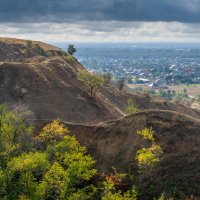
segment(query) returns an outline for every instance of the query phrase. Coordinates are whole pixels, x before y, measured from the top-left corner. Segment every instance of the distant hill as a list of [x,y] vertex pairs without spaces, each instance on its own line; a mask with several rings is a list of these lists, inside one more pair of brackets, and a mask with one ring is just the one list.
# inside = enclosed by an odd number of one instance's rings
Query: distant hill
[[63,120],[75,122],[88,122],[115,119],[122,116],[122,113],[118,109],[114,107],[110,101],[105,99],[104,95],[97,95],[95,99],[90,98],[87,87],[84,86],[77,78],[77,71],[84,70],[83,66],[74,59],[66,59],[67,53],[60,49],[40,42],[33,42],[33,46],[32,55],[28,59],[25,53],[26,41],[22,40],[1,38],[0,41],[0,102],[3,103],[14,104],[26,107],[32,111],[37,119],[53,119],[58,117]]

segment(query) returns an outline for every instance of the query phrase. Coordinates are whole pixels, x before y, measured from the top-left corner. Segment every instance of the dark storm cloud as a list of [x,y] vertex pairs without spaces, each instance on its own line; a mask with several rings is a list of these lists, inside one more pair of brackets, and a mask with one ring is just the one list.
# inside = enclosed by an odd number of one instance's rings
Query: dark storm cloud
[[0,22],[69,22],[78,22],[79,20],[108,21],[168,21],[191,22],[191,23],[200,22],[200,0],[0,0]]

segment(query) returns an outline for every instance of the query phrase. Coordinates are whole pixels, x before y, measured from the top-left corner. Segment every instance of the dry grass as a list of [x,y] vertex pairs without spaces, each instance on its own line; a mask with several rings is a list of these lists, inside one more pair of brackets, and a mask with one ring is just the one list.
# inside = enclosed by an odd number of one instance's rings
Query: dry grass
[[[180,85],[170,86],[168,86],[170,90],[175,90],[177,92],[183,92],[184,89],[186,89],[189,96],[193,97],[197,97],[195,96],[200,95],[200,85],[196,84],[191,85],[181,84]],[[135,89],[139,88],[148,89],[152,89],[148,86],[143,84],[128,84],[127,86],[130,88],[135,90],[136,91],[129,90],[127,91],[137,93],[137,90]],[[138,90],[139,93],[142,93],[142,91]],[[156,91],[158,91],[157,89]]]
[[152,110],[150,111],[144,111],[119,120],[94,126],[90,126],[67,124],[66,125],[82,144],[86,146],[97,161],[97,167],[104,172],[112,170],[112,167],[116,168],[119,173],[128,172],[132,168],[136,173],[137,169],[135,159],[136,152],[143,147],[149,147],[150,144],[142,139],[137,133],[138,130],[141,130],[146,127],[152,127],[155,132],[155,142],[162,147],[164,153],[158,165],[155,166],[151,171],[149,170],[141,174],[139,172],[139,188],[147,195],[145,199],[152,199],[152,191],[150,188],[154,187],[154,195],[159,194],[163,192],[163,188],[168,189],[172,188],[176,189],[176,195],[180,192],[184,192],[184,195],[191,194],[198,196],[200,196],[200,192],[199,188],[200,182],[200,171],[199,167],[200,163],[200,140],[199,136],[200,130],[200,120],[179,113],[167,111],[158,111]]
[[[0,41],[5,42],[12,44],[12,43],[15,44],[26,44],[27,40],[22,39],[10,38],[0,37]],[[36,44],[37,44],[45,50],[45,51],[50,50],[61,50],[61,49],[51,45],[38,41],[32,41],[34,46]]]
[[186,89],[189,96],[194,97],[195,97],[200,94],[200,85],[195,84],[193,85],[189,85],[181,84],[183,85],[170,86],[169,88],[170,90],[174,90],[178,92],[183,92],[184,89]]

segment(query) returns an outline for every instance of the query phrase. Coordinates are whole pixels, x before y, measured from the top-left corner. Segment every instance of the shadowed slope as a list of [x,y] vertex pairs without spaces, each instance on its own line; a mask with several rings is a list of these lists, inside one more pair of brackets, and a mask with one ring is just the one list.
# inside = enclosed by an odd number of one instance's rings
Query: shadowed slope
[[200,120],[189,116],[169,111],[161,111],[149,110],[127,117],[114,121],[93,126],[90,126],[66,124],[75,135],[82,145],[86,145],[90,153],[96,158],[98,167],[102,172],[110,171],[112,167],[116,168],[118,172],[127,172],[131,169],[138,171],[135,160],[136,152],[143,147],[150,147],[149,141],[145,141],[137,134],[137,130],[141,130],[146,127],[152,127],[155,132],[156,143],[162,147],[164,153],[159,163],[153,168],[151,172],[139,175],[139,182],[144,194],[150,197],[146,198],[151,200],[149,191],[151,187],[157,192],[161,192],[167,189],[174,188],[174,184],[178,190],[186,192],[186,194],[191,194],[200,195],[199,189],[200,181]]

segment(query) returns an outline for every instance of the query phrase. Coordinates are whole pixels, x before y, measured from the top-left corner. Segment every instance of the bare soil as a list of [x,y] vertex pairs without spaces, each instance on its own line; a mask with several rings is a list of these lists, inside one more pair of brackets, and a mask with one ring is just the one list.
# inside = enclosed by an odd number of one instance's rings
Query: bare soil
[[[136,151],[144,147],[149,147],[149,142],[143,140],[136,132],[146,127],[152,127],[155,132],[156,143],[162,147],[164,153],[158,165],[154,167],[150,173],[139,174],[140,189],[146,192],[146,199],[152,199],[151,194],[147,191],[152,187],[155,192],[162,192],[166,187],[176,185],[176,187],[188,194],[200,195],[200,115],[198,111],[173,102],[163,101],[155,101],[145,96],[139,95],[129,94],[124,91],[120,93],[117,89],[110,85],[104,88],[96,94],[95,98],[90,97],[88,88],[86,87],[78,80],[77,75],[80,70],[85,70],[83,66],[75,59],[70,61],[66,59],[67,53],[55,47],[38,42],[34,42],[34,50],[30,58],[27,58],[24,52],[26,41],[22,40],[0,38],[0,103],[14,104],[26,107],[33,112],[34,116],[32,120],[38,127],[56,118],[60,118],[70,130],[72,135],[75,135],[83,146],[84,144],[97,161],[97,167],[103,172],[108,172],[114,167],[120,172],[128,172],[132,168],[137,174],[138,170],[135,160]],[[124,112],[127,98],[133,98],[140,107],[141,112],[128,117],[124,117]]]
[[[108,172],[112,170],[112,167],[116,168],[119,173],[130,172],[132,169],[139,177],[139,187],[145,195],[145,199],[153,199],[151,191],[152,189],[154,191],[154,195],[162,192],[167,189],[174,188],[178,191],[182,191],[186,194],[193,194],[197,196],[200,196],[200,131],[200,120],[192,117],[175,112],[169,111],[158,111],[152,110],[150,111],[144,111],[125,118],[114,121],[93,126],[66,124],[66,125],[82,144],[86,146],[90,153],[94,156],[97,161],[97,167],[103,172]],[[155,132],[156,143],[162,147],[164,153],[157,165],[143,173],[140,174],[135,161],[136,151],[144,147],[149,147],[150,145],[149,141],[145,141],[137,134],[137,130],[141,130],[146,127],[152,127]]]

